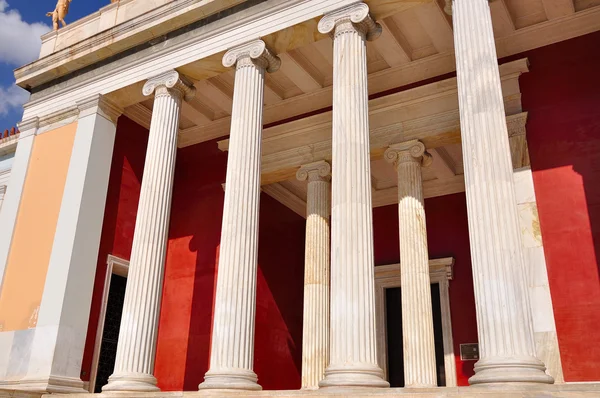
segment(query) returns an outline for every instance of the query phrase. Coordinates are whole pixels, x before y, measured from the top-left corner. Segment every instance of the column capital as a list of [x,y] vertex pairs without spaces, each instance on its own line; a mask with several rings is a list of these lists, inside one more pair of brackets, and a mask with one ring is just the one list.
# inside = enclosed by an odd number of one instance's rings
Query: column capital
[[426,150],[425,146],[420,140],[412,140],[401,143],[392,145],[384,152],[384,157],[387,162],[395,165],[396,167],[400,164],[410,162],[420,163],[424,167],[429,166],[432,162],[432,157]]
[[325,161],[320,161],[308,164],[307,164],[300,167],[296,174],[296,178],[300,181],[304,181],[308,180],[309,182],[316,181],[323,181],[328,182],[331,178],[331,167],[329,163]]
[[151,78],[143,85],[143,93],[145,96],[149,96],[156,92],[156,95],[171,93],[175,93],[187,101],[191,100],[195,95],[196,90],[191,80],[181,74],[175,70],[171,70]]
[[318,27],[319,32],[323,34],[328,34],[333,37],[343,33],[353,31],[357,31],[365,35],[366,39],[370,41],[374,40],[380,36],[382,32],[382,27],[376,22],[372,18],[369,13],[369,8],[367,4],[360,2],[326,14],[319,22]]
[[123,109],[111,101],[101,94],[97,94],[82,101],[77,101],[77,107],[79,111],[79,118],[80,118],[97,113],[116,124],[118,117],[123,113]]
[[[445,5],[444,10],[447,14],[451,16],[452,14],[452,5],[454,0],[445,0]],[[493,0],[488,0],[488,2],[492,1]]]
[[222,61],[224,66],[229,68],[235,65],[238,68],[251,65],[257,65],[265,69],[270,73],[276,72],[279,68],[281,63],[280,59],[269,50],[266,45],[265,42],[259,39],[241,45],[228,50],[225,54]]

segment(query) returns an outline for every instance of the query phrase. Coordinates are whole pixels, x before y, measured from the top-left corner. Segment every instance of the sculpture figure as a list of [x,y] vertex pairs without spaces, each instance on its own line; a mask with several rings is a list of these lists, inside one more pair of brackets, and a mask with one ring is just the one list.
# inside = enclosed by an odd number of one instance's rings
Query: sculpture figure
[[52,17],[53,26],[53,30],[56,31],[59,29],[59,20],[63,27],[67,26],[64,19],[68,13],[70,4],[72,0],[58,0],[55,10],[46,14],[47,16]]

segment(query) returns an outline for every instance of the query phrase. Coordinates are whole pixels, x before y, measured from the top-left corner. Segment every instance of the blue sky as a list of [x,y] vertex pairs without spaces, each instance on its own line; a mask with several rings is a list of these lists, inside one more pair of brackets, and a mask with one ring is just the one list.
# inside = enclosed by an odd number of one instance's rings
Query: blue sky
[[[57,0],[0,0],[0,132],[14,125],[22,119],[22,103],[26,101],[28,97],[27,92],[14,86],[14,79],[13,70],[37,59],[41,42],[39,38],[42,34],[51,30],[51,19],[45,16],[46,12],[54,10]],[[105,5],[109,4],[111,0],[72,0],[69,13],[65,21],[69,23],[88,15]]]

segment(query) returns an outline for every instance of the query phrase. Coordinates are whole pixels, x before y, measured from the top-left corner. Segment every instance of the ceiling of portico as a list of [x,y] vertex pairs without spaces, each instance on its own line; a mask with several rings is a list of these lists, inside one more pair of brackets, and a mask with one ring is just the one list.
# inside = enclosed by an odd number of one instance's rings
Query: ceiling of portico
[[[374,207],[389,204],[396,200],[395,175],[392,167],[380,159],[386,146],[407,139],[421,138],[433,155],[434,165],[424,170],[425,197],[463,191],[462,161],[455,80],[451,79],[415,89],[394,93],[393,89],[453,72],[455,67],[451,18],[444,12],[445,0],[367,0],[375,18],[383,27],[383,36],[367,45],[371,120],[373,197]],[[266,76],[264,104],[263,190],[302,213],[306,195],[305,184],[294,181],[295,170],[304,162],[330,159],[332,87],[332,40],[316,31],[317,20],[311,20],[263,38],[282,60],[281,70]],[[600,29],[600,0],[495,0],[490,3],[499,58],[504,57],[595,31]],[[179,146],[183,147],[229,135],[235,72],[223,69],[219,54],[177,69],[182,73],[193,79],[197,90],[196,98],[182,106]],[[126,108],[126,115],[143,125],[149,126],[153,99],[143,98],[138,84],[113,94],[113,98]],[[527,69],[526,62],[506,67],[504,84],[507,115],[523,121],[517,77]],[[523,138],[512,138],[513,160],[517,165],[527,157]],[[228,148],[225,140],[219,145],[224,151]]]
[[[416,139],[423,142],[433,161],[430,166],[422,169],[424,198],[440,196],[465,191],[456,78],[450,78],[369,100],[370,128],[371,181],[374,207],[397,203],[397,177],[393,166],[384,160],[384,152],[390,145]],[[331,111],[321,113],[265,128],[263,132],[261,184],[263,191],[301,215],[305,216],[307,188],[306,182],[296,181],[296,172],[300,166],[320,160],[332,161],[332,138]],[[501,65],[500,70],[508,133],[514,168],[520,168],[529,164],[525,130],[527,113],[522,110],[520,89],[518,81],[520,74],[528,72],[527,59],[522,59]],[[218,141],[219,148],[225,152],[229,147],[229,139]]]
[[[374,16],[383,27],[383,34],[378,40],[368,43],[369,94],[375,94],[454,71],[452,20],[443,10],[446,0],[367,0]],[[264,122],[268,125],[330,107],[332,103],[332,41],[316,31],[317,20],[311,20],[263,38],[282,60],[281,70],[266,76]],[[490,3],[499,58],[600,29],[600,0],[495,0]],[[195,80],[197,95],[194,100],[184,105],[181,120],[181,147],[228,135],[235,72],[223,68],[219,55],[179,68],[180,72]],[[142,96],[140,85],[134,85],[110,95],[117,103],[128,108],[126,113],[142,124],[149,124],[152,101]]]

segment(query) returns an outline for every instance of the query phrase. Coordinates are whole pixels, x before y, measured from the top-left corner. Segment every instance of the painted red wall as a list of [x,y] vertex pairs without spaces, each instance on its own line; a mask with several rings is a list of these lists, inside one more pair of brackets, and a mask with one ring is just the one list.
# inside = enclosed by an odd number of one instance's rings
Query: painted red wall
[[106,204],[92,301],[90,318],[82,367],[82,380],[89,381],[93,354],[103,293],[107,264],[107,256],[111,254],[126,259],[130,259],[133,235],[139,199],[148,135],[149,131],[123,116],[119,118],[113,153]]
[[[179,150],[176,169],[171,220],[159,330],[155,373],[161,389],[167,391],[196,390],[208,369],[214,290],[216,280],[215,269],[218,259],[224,193],[221,184],[225,179],[227,155],[219,150],[215,140]],[[254,368],[264,389],[296,389],[300,387],[304,252],[304,219],[263,193],[261,200],[259,243],[259,260]]]
[[600,249],[600,72],[600,31],[592,34],[525,53],[530,62],[530,71],[520,78],[524,110],[529,112],[527,135],[541,227],[565,381],[600,381],[600,290],[598,253]]
[[[429,252],[430,258],[455,257],[454,277],[450,284],[450,299],[452,326],[458,385],[463,386],[468,385],[468,378],[474,374],[473,367],[475,361],[460,361],[460,344],[478,342],[471,265],[466,204],[466,199],[464,192],[425,200],[425,205]],[[397,205],[393,205],[374,209],[374,226],[375,260],[376,265],[385,265],[399,262],[399,227]]]

